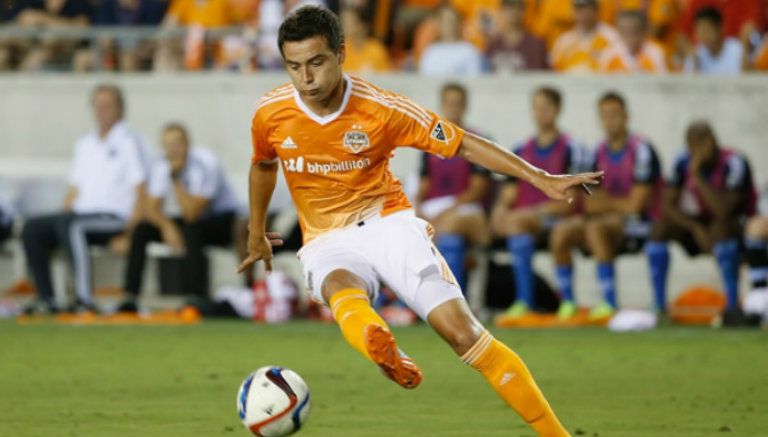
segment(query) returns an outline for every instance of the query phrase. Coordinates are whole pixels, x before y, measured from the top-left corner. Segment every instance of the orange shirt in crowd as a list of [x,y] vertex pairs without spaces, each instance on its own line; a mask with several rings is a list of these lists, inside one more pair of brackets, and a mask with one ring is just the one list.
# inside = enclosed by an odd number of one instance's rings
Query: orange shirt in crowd
[[664,73],[668,71],[665,53],[661,45],[648,39],[643,45],[637,54],[633,56],[624,44],[620,44],[612,46],[603,53],[599,62],[599,71],[606,73]]
[[325,116],[317,116],[303,103],[291,84],[280,87],[262,97],[256,104],[252,121],[253,163],[279,160],[298,214],[305,244],[325,232],[351,225],[374,215],[385,216],[411,207],[400,182],[390,171],[389,160],[396,147],[411,147],[447,158],[456,155],[464,135],[463,130],[403,96],[383,90],[359,78],[346,76],[345,92],[341,106],[336,113]]
[[385,72],[391,70],[391,61],[386,47],[379,41],[373,38],[368,38],[360,48],[349,41],[345,42],[346,52],[346,57],[343,65],[344,71],[355,73],[358,72]]
[[172,0],[167,14],[175,19],[179,25],[189,26],[196,25],[205,28],[224,27],[235,23],[236,14],[228,0],[206,0],[202,1],[194,0]]
[[753,67],[758,70],[768,71],[768,37],[766,37],[762,45],[759,49],[753,63]]
[[565,72],[597,71],[601,57],[605,51],[621,44],[618,34],[612,27],[606,24],[600,23],[593,32],[586,34],[573,30],[565,33],[559,37],[550,51],[550,64],[554,70]]
[[[547,43],[547,47],[552,47],[556,40],[563,34],[573,28],[574,16],[573,0],[541,0],[538,7],[537,14],[532,30],[536,35],[544,39]],[[645,5],[643,0],[599,0],[599,20],[605,23],[614,24],[618,11],[625,9],[636,9],[641,8]]]
[[647,13],[648,21],[651,29],[660,31],[657,40],[662,46],[668,59],[673,55],[676,48],[677,39],[680,29],[679,22],[682,12],[682,6],[679,0],[650,0]]

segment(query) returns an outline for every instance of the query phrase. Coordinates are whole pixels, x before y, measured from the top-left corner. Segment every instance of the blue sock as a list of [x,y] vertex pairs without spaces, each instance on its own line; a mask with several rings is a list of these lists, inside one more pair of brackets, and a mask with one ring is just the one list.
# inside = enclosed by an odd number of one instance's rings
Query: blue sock
[[670,260],[668,248],[666,242],[652,241],[648,241],[645,246],[645,252],[648,259],[651,276],[651,280],[654,291],[655,304],[657,309],[661,311],[666,311],[666,284],[668,271]]
[[526,303],[530,309],[534,307],[534,288],[532,264],[532,260],[535,249],[535,242],[533,236],[526,234],[521,234],[507,238],[507,247],[513,259],[512,267],[514,271],[517,300]]
[[600,262],[597,266],[597,278],[603,293],[604,301],[606,302],[615,308],[617,307],[616,300],[615,277],[615,273],[614,264],[611,262]]
[[738,290],[739,292],[739,267],[740,263],[739,244],[737,239],[730,239],[717,242],[714,247],[714,252],[723,280],[725,286],[727,307],[729,309],[735,309],[739,307]]
[[556,279],[558,288],[563,301],[567,301],[574,302],[572,286],[573,278],[573,269],[572,265],[564,265],[562,266],[556,266]]
[[465,238],[457,234],[442,234],[437,236],[436,245],[438,249],[446,261],[453,274],[462,290],[465,290],[464,260],[465,256]]

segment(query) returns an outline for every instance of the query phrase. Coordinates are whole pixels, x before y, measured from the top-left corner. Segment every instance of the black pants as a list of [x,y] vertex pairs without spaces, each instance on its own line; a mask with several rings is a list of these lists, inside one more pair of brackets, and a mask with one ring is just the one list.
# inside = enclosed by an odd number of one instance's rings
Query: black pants
[[[234,212],[228,212],[190,223],[186,222],[181,219],[174,220],[181,230],[185,244],[185,253],[183,257],[185,275],[182,279],[185,290],[196,295],[207,297],[209,292],[209,279],[206,273],[206,258],[203,250],[205,246],[213,245],[218,246],[226,246],[232,243],[233,228],[236,216]],[[146,257],[146,247],[150,242],[163,240],[160,229],[148,222],[143,222],[134,229],[125,277],[124,288],[126,292],[137,296],[141,289]]]
[[111,214],[88,214],[60,213],[30,219],[24,225],[21,236],[26,256],[27,263],[37,289],[38,296],[43,300],[52,301],[54,294],[50,271],[50,256],[53,250],[60,248],[64,250],[74,272],[76,293],[79,300],[84,303],[92,303],[92,289],[91,262],[87,247],[91,245],[106,245],[112,237],[123,231],[125,221]]
[[11,224],[5,225],[0,224],[0,243],[2,243],[9,238],[11,234],[12,226]]

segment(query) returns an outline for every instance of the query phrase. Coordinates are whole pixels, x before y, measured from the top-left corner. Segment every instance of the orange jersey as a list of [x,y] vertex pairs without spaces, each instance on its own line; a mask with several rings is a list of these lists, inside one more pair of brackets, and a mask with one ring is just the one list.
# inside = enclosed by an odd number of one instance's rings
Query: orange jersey
[[383,90],[359,78],[345,76],[345,90],[341,107],[336,113],[320,117],[306,107],[291,84],[277,88],[257,101],[252,121],[253,163],[278,160],[281,164],[288,186],[297,209],[305,243],[326,232],[353,224],[373,215],[383,216],[411,207],[399,181],[391,174],[389,161],[396,147],[411,147],[447,158],[456,155],[464,135],[462,129],[400,95]]
[[664,49],[660,44],[649,40],[644,43],[639,52],[633,56],[624,44],[615,45],[604,52],[599,63],[599,71],[607,73],[664,73],[668,71]]

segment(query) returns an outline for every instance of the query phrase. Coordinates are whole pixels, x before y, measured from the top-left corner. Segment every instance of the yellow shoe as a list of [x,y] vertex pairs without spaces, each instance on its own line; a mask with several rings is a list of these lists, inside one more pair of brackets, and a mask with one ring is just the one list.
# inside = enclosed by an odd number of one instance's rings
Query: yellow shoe
[[557,314],[558,319],[562,320],[566,320],[571,318],[575,315],[577,311],[577,306],[571,301],[565,300],[561,302],[561,303],[558,309]]
[[606,302],[602,302],[592,309],[589,314],[589,319],[594,321],[595,320],[599,320],[608,319],[613,316],[615,312],[615,308],[611,305]]
[[506,317],[513,318],[520,318],[529,314],[530,310],[528,306],[524,301],[518,301],[508,308],[504,314]]
[[419,367],[407,356],[400,351],[391,332],[383,327],[376,325],[368,325],[365,329],[365,344],[369,355],[373,361],[377,364],[384,375],[398,384],[405,388],[410,389],[416,388],[420,383],[422,379],[422,373]]

